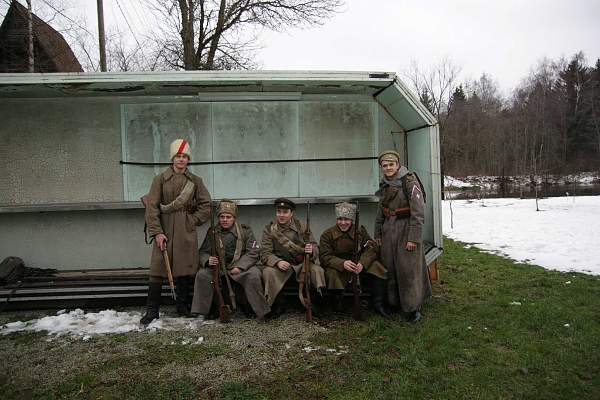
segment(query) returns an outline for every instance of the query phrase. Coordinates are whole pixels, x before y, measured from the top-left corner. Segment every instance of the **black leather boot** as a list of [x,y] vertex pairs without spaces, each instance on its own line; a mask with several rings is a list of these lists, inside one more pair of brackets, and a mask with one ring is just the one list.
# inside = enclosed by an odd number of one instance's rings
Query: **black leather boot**
[[187,276],[182,276],[177,278],[176,279],[176,286],[175,290],[176,294],[176,309],[178,317],[184,317],[188,318],[192,316],[190,310],[189,301],[189,295],[193,277]]
[[341,313],[344,312],[343,297],[343,290],[330,290],[328,292],[331,297],[331,300],[332,310],[337,313]]
[[161,302],[162,283],[151,282],[149,284],[147,302],[147,309],[145,315],[141,318],[140,323],[143,325],[147,325],[151,323],[154,319],[159,319],[159,310]]
[[390,317],[390,314],[386,307],[386,288],[387,290],[386,280],[372,277],[371,290],[372,302],[372,306],[375,312],[379,315],[385,318]]

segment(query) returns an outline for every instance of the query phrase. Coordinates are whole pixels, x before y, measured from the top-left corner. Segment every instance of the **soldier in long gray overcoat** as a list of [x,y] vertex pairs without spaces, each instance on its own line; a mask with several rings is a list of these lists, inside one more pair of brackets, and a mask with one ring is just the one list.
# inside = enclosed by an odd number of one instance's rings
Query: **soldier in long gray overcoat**
[[388,271],[388,300],[390,305],[399,306],[401,310],[409,315],[409,320],[416,322],[421,319],[421,307],[423,303],[431,294],[431,287],[424,255],[422,236],[422,229],[424,222],[424,197],[419,183],[414,174],[410,173],[406,167],[400,165],[400,155],[395,151],[383,151],[379,157],[379,163],[384,175],[380,183],[380,187],[376,194],[379,200],[375,224],[375,237],[381,244],[381,259]]
[[360,285],[363,290],[369,284],[373,309],[384,318],[389,316],[385,307],[387,270],[378,260],[378,247],[369,235],[365,227],[361,225],[356,238],[356,228],[355,221],[357,209],[357,205],[344,202],[335,204],[336,224],[322,233],[319,245],[321,267],[324,268],[327,280],[328,294],[331,298],[334,311],[343,312],[343,294],[354,274],[358,274]]
[[170,150],[172,165],[160,174],[154,177],[146,203],[145,217],[148,234],[154,241],[150,265],[150,279],[146,314],[142,318],[140,322],[146,324],[159,317],[162,282],[167,276],[162,250],[166,249],[169,257],[173,275],[177,286],[177,313],[182,316],[189,316],[188,296],[198,265],[198,243],[196,227],[208,220],[210,209],[210,195],[201,178],[191,173],[187,168],[191,151],[188,141],[179,139],[171,143]]
[[[262,272],[257,266],[259,246],[250,227],[237,223],[237,206],[233,201],[223,199],[219,204],[217,212],[219,223],[215,228],[215,235],[209,228],[199,252],[199,263],[200,267],[196,275],[191,313],[208,317],[214,297],[213,278],[213,268],[219,268],[220,259],[224,260],[224,265],[233,288],[238,294],[238,305],[248,303],[255,314],[258,320],[264,320],[265,316],[270,312],[270,308],[265,299],[262,282]],[[213,239],[216,235],[218,246],[213,247]],[[217,254],[213,255],[210,250],[217,248]],[[243,295],[240,290],[235,290],[238,285],[243,289]],[[224,275],[222,270],[220,275]]]
[[[306,243],[304,239],[307,228],[305,224],[294,217],[295,205],[290,199],[280,198],[275,201],[276,213],[276,222],[272,222],[266,225],[262,234],[260,256],[264,266],[263,273],[263,278],[267,303],[272,306],[274,317],[284,311],[283,302],[279,294],[284,285],[293,274],[299,282],[304,257],[306,253],[310,258],[310,280],[312,290],[321,296],[325,283],[324,272],[319,263],[318,247],[311,231]],[[314,309],[319,298],[313,297],[316,301],[311,302]]]

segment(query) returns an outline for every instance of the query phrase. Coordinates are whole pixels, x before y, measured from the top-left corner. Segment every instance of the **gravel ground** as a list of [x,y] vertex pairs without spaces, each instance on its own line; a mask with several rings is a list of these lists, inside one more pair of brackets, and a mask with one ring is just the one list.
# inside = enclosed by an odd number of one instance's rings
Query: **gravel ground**
[[[0,384],[25,390],[37,388],[52,390],[76,375],[86,371],[91,371],[100,378],[102,384],[110,385],[130,378],[134,380],[138,373],[155,375],[157,379],[167,376],[173,381],[181,379],[211,393],[216,393],[225,381],[245,381],[260,378],[268,380],[268,376],[275,371],[283,369],[300,353],[304,354],[304,348],[311,345],[311,338],[328,331],[325,326],[314,323],[306,323],[301,312],[290,312],[276,320],[263,323],[238,317],[228,324],[209,321],[196,330],[176,331],[148,331],[119,334],[98,335],[83,341],[81,337],[48,335],[44,332],[13,333],[0,336]],[[19,320],[23,321],[54,314],[46,311],[0,313],[0,325]],[[164,306],[160,315],[173,315],[175,310]],[[155,354],[161,354],[159,362],[154,363]]]

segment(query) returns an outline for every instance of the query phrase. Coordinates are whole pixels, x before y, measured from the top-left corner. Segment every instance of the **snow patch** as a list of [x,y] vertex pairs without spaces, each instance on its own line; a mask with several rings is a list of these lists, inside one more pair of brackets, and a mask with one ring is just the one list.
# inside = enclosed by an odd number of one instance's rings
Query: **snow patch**
[[[166,330],[195,330],[205,323],[200,320],[164,317],[154,321],[146,327],[139,324],[141,316],[140,312],[120,312],[110,309],[97,312],[86,313],[80,309],[69,311],[61,310],[55,315],[24,322],[22,321],[13,322],[0,326],[0,334],[4,335],[21,331],[32,331],[36,332],[45,331],[50,335],[67,335],[79,338],[86,341],[96,335],[105,334],[114,334],[132,332]],[[194,344],[201,344],[204,338],[199,338]]]

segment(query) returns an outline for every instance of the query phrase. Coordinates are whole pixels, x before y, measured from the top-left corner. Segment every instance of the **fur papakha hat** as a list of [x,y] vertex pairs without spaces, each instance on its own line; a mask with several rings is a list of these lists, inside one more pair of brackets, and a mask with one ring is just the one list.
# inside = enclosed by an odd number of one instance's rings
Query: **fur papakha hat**
[[191,149],[188,141],[181,139],[177,139],[171,143],[170,148],[170,158],[172,161],[174,157],[179,154],[182,154],[187,156],[189,161],[191,158]]
[[222,199],[219,203],[217,210],[217,215],[219,216],[223,213],[227,213],[232,215],[237,218],[237,207],[236,203],[232,200],[226,199]]
[[355,219],[357,207],[355,204],[352,204],[347,202],[343,202],[341,203],[336,203],[335,208],[336,218],[347,218],[352,220],[353,222]]
[[380,165],[384,161],[390,161],[400,163],[400,156],[398,152],[394,150],[386,150],[381,152],[378,158],[378,161]]

